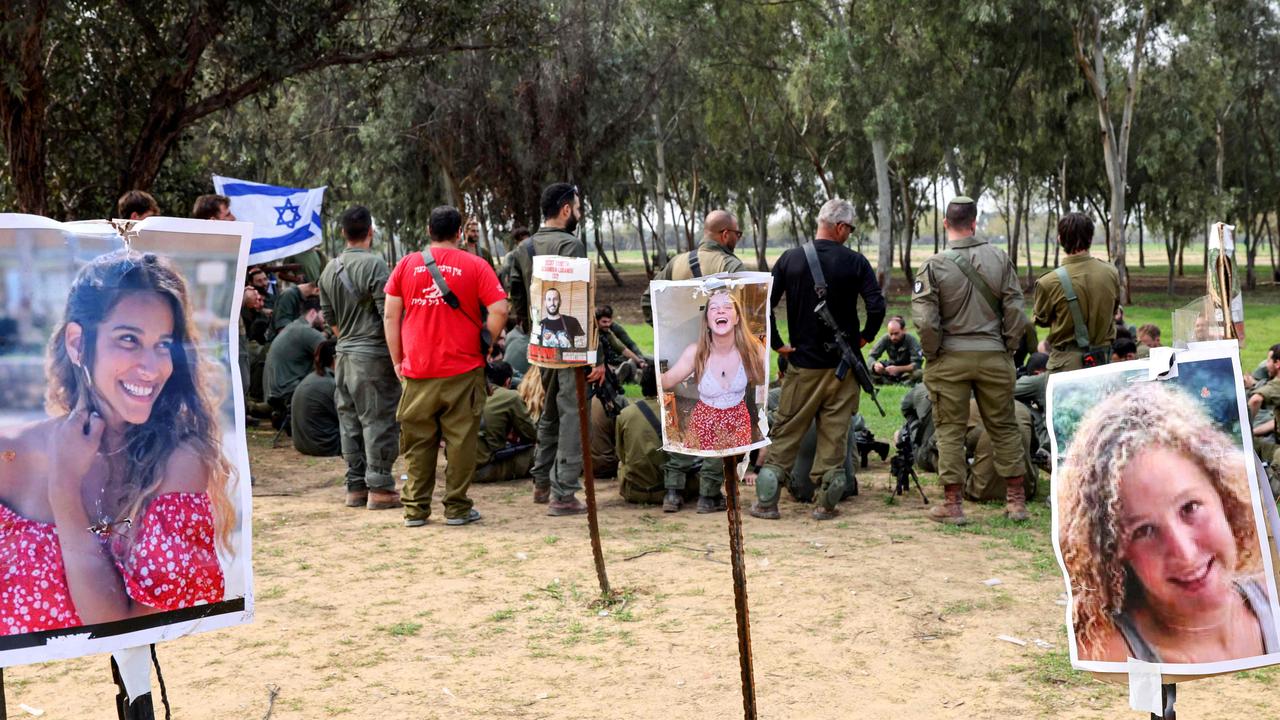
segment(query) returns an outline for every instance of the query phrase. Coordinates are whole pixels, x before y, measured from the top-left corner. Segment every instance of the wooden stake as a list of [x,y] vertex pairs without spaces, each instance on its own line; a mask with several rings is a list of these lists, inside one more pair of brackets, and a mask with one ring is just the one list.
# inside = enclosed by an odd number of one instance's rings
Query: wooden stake
[[1176,720],[1176,710],[1175,706],[1176,698],[1176,684],[1162,684],[1161,689],[1163,715],[1158,715],[1153,712],[1150,716],[1152,720]]
[[744,716],[745,720],[756,720],[756,708],[747,593],[746,585],[737,472],[737,457],[727,457],[723,459],[730,545],[730,552],[738,633]]
[[588,522],[595,567],[603,599],[608,600],[611,596],[611,592],[604,561],[600,538],[596,506],[595,489],[590,448],[589,420],[590,412],[586,389],[586,376],[589,369],[585,366],[581,366],[576,369],[575,375],[579,415],[585,493],[588,512]]

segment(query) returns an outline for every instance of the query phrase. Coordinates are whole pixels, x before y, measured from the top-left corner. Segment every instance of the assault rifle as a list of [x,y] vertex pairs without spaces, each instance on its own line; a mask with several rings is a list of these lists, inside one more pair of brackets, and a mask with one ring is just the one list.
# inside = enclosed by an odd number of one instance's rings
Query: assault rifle
[[818,318],[833,331],[835,339],[834,348],[838,349],[841,357],[834,374],[842,382],[852,368],[855,379],[862,390],[871,396],[873,402],[883,417],[887,415],[878,400],[878,394],[869,372],[859,351],[854,350],[843,330],[838,325],[825,300],[821,300],[815,307],[814,311]]

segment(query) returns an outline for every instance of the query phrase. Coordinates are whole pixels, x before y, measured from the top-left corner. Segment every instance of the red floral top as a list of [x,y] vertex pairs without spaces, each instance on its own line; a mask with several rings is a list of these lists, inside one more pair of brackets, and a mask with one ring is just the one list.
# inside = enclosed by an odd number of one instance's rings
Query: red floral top
[[[207,493],[167,493],[153,498],[137,525],[133,544],[125,561],[116,563],[128,594],[134,601],[161,610],[172,610],[224,599],[224,578],[216,553],[212,507]],[[62,553],[54,525],[26,519],[0,503],[0,627],[0,636],[77,626],[82,624],[68,589]]]

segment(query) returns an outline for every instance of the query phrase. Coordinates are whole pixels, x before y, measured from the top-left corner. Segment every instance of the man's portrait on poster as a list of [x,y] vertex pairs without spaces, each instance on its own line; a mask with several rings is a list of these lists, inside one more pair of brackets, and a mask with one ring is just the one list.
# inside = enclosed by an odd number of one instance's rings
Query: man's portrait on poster
[[560,289],[554,287],[547,287],[544,292],[543,312],[539,325],[539,342],[543,347],[565,349],[584,349],[587,345],[587,335],[577,318],[560,312],[563,300]]

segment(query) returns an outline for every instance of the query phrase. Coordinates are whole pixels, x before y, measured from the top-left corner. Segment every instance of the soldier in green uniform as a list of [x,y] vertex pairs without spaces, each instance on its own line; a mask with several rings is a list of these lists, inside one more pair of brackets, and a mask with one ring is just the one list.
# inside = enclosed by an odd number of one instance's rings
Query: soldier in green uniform
[[[873,382],[878,385],[901,383],[906,384],[914,384],[923,380],[924,355],[918,340],[913,336],[905,332],[905,319],[900,316],[892,316],[887,323],[887,333],[871,349],[868,355]],[[887,354],[883,362],[880,357]]]
[[913,284],[912,314],[927,361],[925,380],[932,401],[939,457],[939,473],[945,492],[945,501],[931,510],[929,519],[950,524],[967,524],[963,511],[962,486],[966,475],[965,440],[970,398],[975,396],[984,427],[990,435],[994,447],[996,472],[1007,480],[1006,515],[1014,520],[1027,520],[1023,471],[1024,453],[1015,416],[1013,392],[1016,377],[1012,357],[1024,337],[1026,320],[1022,293],[1014,267],[1004,251],[975,236],[977,208],[973,200],[960,195],[948,205],[945,223],[949,248],[925,261]]
[[336,352],[336,340],[326,339],[316,347],[313,371],[304,378],[294,391],[291,403],[291,435],[295,449],[306,456],[333,457],[341,454],[340,428],[335,401],[336,384],[333,375],[333,368]]
[[284,327],[301,315],[304,299],[318,297],[319,293],[319,285],[313,282],[305,282],[286,289],[281,292],[277,300],[275,309],[271,317],[272,336],[279,333]]
[[480,256],[488,262],[491,267],[495,266],[494,259],[492,253],[480,242],[478,221],[473,218],[467,220],[464,231],[464,242],[461,246],[461,248],[472,254]]
[[[616,419],[615,442],[618,459],[619,493],[627,502],[649,504],[663,501],[665,492],[667,453],[661,449],[660,416],[656,372],[651,363],[641,371],[640,385],[643,398],[624,407]],[[686,477],[686,483],[682,490],[686,497],[691,497],[698,490],[698,474],[692,471]],[[713,457],[712,462],[720,462]]]
[[268,350],[264,372],[264,383],[267,401],[283,420],[295,388],[313,370],[315,349],[324,339],[324,318],[321,312],[318,299],[311,298],[306,301],[304,314],[286,326],[271,344]]
[[533,463],[537,428],[518,392],[511,388],[513,373],[511,366],[502,360],[488,364],[485,371],[488,384],[488,392],[481,418],[476,471],[476,482],[505,481],[528,477]]
[[[586,513],[586,505],[575,497],[580,488],[583,463],[583,440],[580,436],[575,374],[578,368],[562,369],[540,368],[546,400],[538,424],[536,457],[531,471],[534,479],[534,503],[549,503],[547,515],[558,516]],[[587,257],[585,242],[574,234],[581,216],[581,205],[577,187],[566,183],[555,183],[543,189],[541,207],[544,219],[542,227],[513,252],[510,276],[511,312],[519,314],[519,324],[527,332],[529,328],[529,302],[533,271],[533,258],[539,254],[583,258]],[[587,377],[588,383],[598,383],[604,379],[603,353],[598,353],[600,362]]]
[[1047,370],[1048,354],[1036,352],[1032,354],[1026,364],[1024,374],[1016,380],[1013,397],[1029,410],[1035,439],[1035,450],[1032,456],[1032,462],[1048,471],[1050,466],[1050,444],[1047,427],[1047,384],[1049,377]]
[[319,279],[321,303],[338,343],[335,367],[336,399],[342,437],[342,454],[348,465],[346,506],[385,509],[402,507],[391,469],[399,454],[399,429],[395,419],[402,388],[393,366],[384,332],[385,286],[391,272],[383,259],[370,251],[373,238],[372,218],[367,208],[356,206],[345,211],[339,220],[347,246],[342,254],[328,263]]
[[1275,380],[1280,373],[1280,343],[1270,347],[1263,366],[1267,379],[1255,385],[1249,393],[1247,403],[1253,427],[1255,453],[1265,462],[1274,462],[1277,446],[1276,417],[1280,415],[1280,381]]
[[[1117,269],[1105,261],[1092,257],[1089,250],[1093,239],[1094,227],[1092,220],[1080,213],[1068,213],[1058,223],[1058,241],[1066,255],[1060,267],[1041,276],[1036,282],[1034,300],[1034,316],[1036,325],[1049,328],[1048,341],[1051,348],[1048,369],[1051,373],[1085,368],[1085,353],[1092,352],[1101,360],[1095,364],[1105,364],[1110,355],[1110,346],[1115,337],[1115,314],[1118,310],[1120,289]],[[1072,291],[1077,300],[1070,303],[1068,289]],[[1083,322],[1084,327],[1079,327],[1077,319]]]
[[[845,245],[852,234],[855,217],[851,203],[834,197],[819,210],[814,241],[786,251],[774,264],[770,303],[775,309],[785,296],[789,337],[786,343],[777,332],[774,313],[770,315],[772,349],[788,358],[789,366],[770,433],[769,455],[756,480],[756,501],[748,512],[762,519],[779,519],[779,488],[798,457],[805,431],[816,419],[817,439],[810,479],[817,489],[812,517],[817,521],[838,517],[837,503],[844,498],[847,488],[843,465],[847,449],[848,429],[860,401],[860,388],[852,370],[840,377],[836,372],[843,359],[836,345],[837,335],[815,312],[820,302],[824,303],[841,336],[855,349],[875,339],[885,316],[885,301],[874,272],[866,258]],[[860,297],[867,313],[866,324],[861,328],[857,306]]]
[[[703,237],[698,247],[688,253],[682,253],[672,258],[657,276],[657,280],[687,280],[715,274],[740,272],[744,270],[743,262],[733,253],[743,234],[734,215],[724,210],[713,210],[705,217],[703,228]],[[696,456],[669,452],[664,474],[667,492],[663,500],[663,512],[678,512],[683,505],[686,477],[700,466],[699,512],[711,512],[726,506],[721,490],[724,481],[723,464],[714,460],[707,462]],[[652,324],[652,309],[650,293],[646,290],[641,299],[644,316],[647,323]]]

